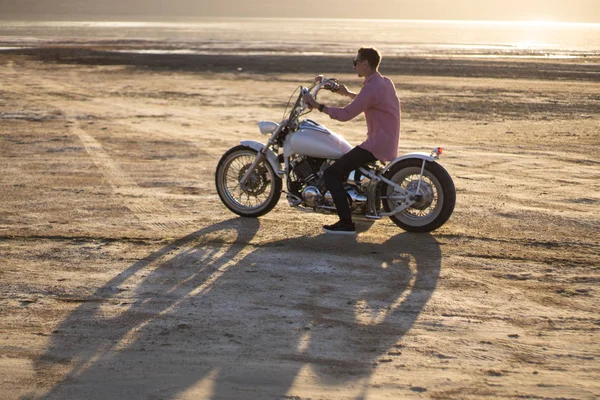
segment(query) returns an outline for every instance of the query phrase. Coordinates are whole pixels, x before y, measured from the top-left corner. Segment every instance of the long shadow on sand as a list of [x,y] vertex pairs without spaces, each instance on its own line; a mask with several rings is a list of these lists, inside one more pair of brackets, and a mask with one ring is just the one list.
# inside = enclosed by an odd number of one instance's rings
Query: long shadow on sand
[[251,243],[260,226],[259,220],[238,218],[222,222],[186,236],[136,262],[97,291],[62,321],[56,329],[43,356],[35,361],[36,374],[59,382],[48,392],[31,394],[25,398],[161,398],[213,398],[277,398],[299,394],[305,384],[322,388],[322,393],[334,395],[336,388],[353,388],[354,398],[365,397],[368,382],[381,358],[400,357],[399,342],[416,321],[437,285],[442,257],[439,245],[431,235],[402,233],[382,243],[370,243],[325,235],[287,239],[255,246]]

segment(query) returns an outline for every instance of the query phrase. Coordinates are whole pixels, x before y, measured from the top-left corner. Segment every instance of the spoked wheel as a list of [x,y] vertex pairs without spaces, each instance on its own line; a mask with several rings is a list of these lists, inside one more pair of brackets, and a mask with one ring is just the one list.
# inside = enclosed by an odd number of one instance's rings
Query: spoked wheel
[[224,154],[218,164],[215,176],[217,191],[222,201],[232,212],[245,217],[256,217],[266,214],[276,205],[280,198],[282,187],[282,182],[266,159],[261,161],[254,170],[243,187],[239,182],[253,162],[257,154],[256,150],[243,146],[236,146]]
[[[443,225],[450,217],[454,209],[456,198],[455,186],[450,176],[442,166],[434,162],[426,162],[421,181],[419,186],[419,180],[423,159],[408,159],[399,162],[386,172],[385,176],[411,193],[418,194],[417,201],[410,207],[390,217],[394,223],[406,231],[415,232],[428,232],[436,229]],[[397,200],[385,198],[394,195],[394,188],[384,183],[381,192],[383,205],[386,212],[394,210],[398,205]]]

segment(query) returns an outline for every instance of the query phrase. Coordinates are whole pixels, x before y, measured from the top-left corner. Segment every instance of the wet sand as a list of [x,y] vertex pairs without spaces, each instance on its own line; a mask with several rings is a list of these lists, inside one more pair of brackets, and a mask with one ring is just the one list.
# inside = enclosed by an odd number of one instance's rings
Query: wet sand
[[[445,147],[440,161],[453,177],[457,190],[457,205],[450,222],[429,235],[403,232],[390,221],[359,222],[357,239],[330,237],[321,232],[321,224],[333,222],[334,217],[296,212],[283,199],[272,212],[258,219],[238,219],[220,203],[213,183],[216,164],[225,151],[245,139],[264,141],[255,123],[260,120],[280,120],[290,93],[319,73],[335,76],[357,91],[361,80],[352,74],[349,60],[337,58],[139,55],[107,52],[105,48],[70,48],[0,52],[0,256],[0,392],[3,398],[228,398],[327,399],[434,398],[559,398],[592,399],[600,396],[600,238],[600,158],[595,151],[600,143],[599,60],[567,60],[383,59],[382,72],[395,80],[403,111],[400,153]],[[364,136],[364,118],[341,124],[315,112],[309,116],[358,144]],[[344,99],[326,92],[320,100],[330,105],[344,105]]]

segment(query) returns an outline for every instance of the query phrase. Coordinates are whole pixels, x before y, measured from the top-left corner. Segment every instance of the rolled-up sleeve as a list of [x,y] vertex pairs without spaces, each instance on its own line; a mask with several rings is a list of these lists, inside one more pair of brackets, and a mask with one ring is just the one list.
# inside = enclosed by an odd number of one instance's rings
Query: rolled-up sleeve
[[343,108],[328,107],[327,110],[328,115],[333,119],[341,121],[348,121],[354,118],[375,104],[376,100],[376,94],[370,87],[363,87],[360,92],[350,104]]

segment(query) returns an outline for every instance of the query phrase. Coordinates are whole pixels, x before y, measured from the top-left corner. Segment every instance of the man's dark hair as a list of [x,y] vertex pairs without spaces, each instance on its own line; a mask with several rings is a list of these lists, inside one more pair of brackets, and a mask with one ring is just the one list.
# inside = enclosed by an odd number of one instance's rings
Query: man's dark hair
[[366,48],[362,47],[358,50],[358,54],[361,60],[367,60],[369,65],[373,70],[377,70],[381,61],[381,55],[379,51],[375,48]]

